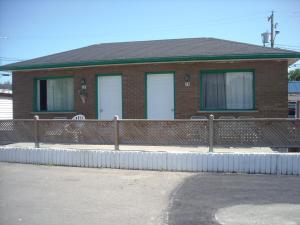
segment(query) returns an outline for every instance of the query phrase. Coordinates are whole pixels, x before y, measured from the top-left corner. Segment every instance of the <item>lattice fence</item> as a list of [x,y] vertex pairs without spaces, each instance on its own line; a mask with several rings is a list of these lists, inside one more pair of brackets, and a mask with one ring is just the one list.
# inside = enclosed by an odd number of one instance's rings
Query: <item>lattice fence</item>
[[34,138],[33,129],[34,125],[33,124],[33,120],[0,120],[0,144],[7,144],[17,142],[34,142]]
[[182,145],[209,146],[209,123],[213,122],[213,146],[254,147],[300,147],[300,120],[282,119],[242,119],[226,120],[222,119],[210,120],[151,120],[122,120],[114,121],[92,120],[41,120],[0,120],[0,144],[5,144],[19,142],[65,143],[80,144],[116,144],[117,139],[119,144],[144,145]]
[[175,120],[169,121],[147,120],[120,120],[119,123],[120,140],[120,144],[145,145],[208,145],[208,125],[207,120]]
[[214,138],[213,138],[215,146],[236,146],[240,147],[247,146],[274,147],[295,147],[300,146],[300,120],[276,119],[260,119],[238,120],[227,120],[215,119],[214,122]]
[[85,144],[107,144],[109,145],[114,143],[114,125],[113,121],[87,120],[82,121],[74,120],[39,120],[38,124],[39,130],[39,138],[40,142],[49,143],[62,143]]

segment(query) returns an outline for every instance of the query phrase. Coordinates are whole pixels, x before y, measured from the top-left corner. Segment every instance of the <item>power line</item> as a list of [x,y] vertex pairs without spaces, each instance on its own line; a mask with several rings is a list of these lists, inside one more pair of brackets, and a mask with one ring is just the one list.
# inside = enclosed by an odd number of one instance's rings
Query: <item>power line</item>
[[3,61],[24,61],[25,59],[14,58],[6,57],[1,57],[0,55],[0,60]]
[[298,51],[300,50],[300,48],[291,48],[282,46],[278,46],[276,44],[276,47],[278,47],[278,48],[287,50]]
[[1,59],[14,59],[19,60],[19,58],[13,57],[8,57],[0,56]]
[[[263,13],[259,13],[254,15],[253,14],[249,15],[238,16],[232,17],[226,17],[215,19],[203,19],[198,20],[193,23],[183,24],[180,25],[176,24],[174,26],[170,25],[164,26],[158,26],[136,27],[132,27],[141,30],[145,30],[149,31],[158,30],[158,31],[163,30],[170,30],[188,28],[199,27],[199,23],[203,23],[208,24],[211,26],[210,24],[215,24],[219,25],[220,24],[239,23],[244,22],[242,21],[251,19],[252,22],[255,19],[261,19],[266,18],[261,14]],[[32,39],[35,38],[39,39],[50,38],[69,38],[80,37],[78,38],[89,36],[98,36],[98,34],[68,34],[64,35],[43,35],[15,36],[10,36],[8,37],[13,39],[16,38],[28,38]]]
[[289,68],[296,68],[296,69],[300,68],[300,64],[292,64],[294,65],[290,65]]
[[282,46],[291,47],[300,48],[300,46],[292,45],[278,44],[275,45]]
[[24,60],[12,60],[0,59],[0,61],[14,62],[19,62]]

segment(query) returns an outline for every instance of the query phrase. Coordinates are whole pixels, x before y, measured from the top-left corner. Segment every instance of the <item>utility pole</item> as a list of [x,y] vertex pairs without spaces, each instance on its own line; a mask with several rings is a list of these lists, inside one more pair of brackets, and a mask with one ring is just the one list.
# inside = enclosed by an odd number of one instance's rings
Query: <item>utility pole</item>
[[270,33],[271,39],[270,37],[271,41],[270,39],[271,44],[271,48],[274,48],[275,39],[276,35],[280,33],[280,32],[276,30],[278,25],[278,23],[275,23],[274,25],[274,12],[273,10],[271,14],[268,18],[268,21],[272,22],[271,23],[271,35]]
[[268,21],[271,21],[271,48],[274,48],[274,13],[272,10],[272,13],[270,17],[268,17]]
[[271,32],[265,31],[267,32],[261,33],[261,34],[263,45],[264,47],[265,45],[265,44],[269,43],[270,40],[271,44],[271,48],[274,48],[275,40],[276,35],[280,33],[281,32],[277,30],[278,23],[275,23],[274,25],[274,12],[273,10],[271,14],[268,18],[269,19],[267,20],[271,22]]

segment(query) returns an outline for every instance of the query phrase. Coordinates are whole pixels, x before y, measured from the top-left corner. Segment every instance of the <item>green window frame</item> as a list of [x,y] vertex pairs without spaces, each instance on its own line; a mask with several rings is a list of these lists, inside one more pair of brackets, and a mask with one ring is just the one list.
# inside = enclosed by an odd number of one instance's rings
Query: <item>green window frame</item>
[[[201,70],[200,73],[199,77],[200,79],[200,111],[251,111],[256,110],[256,86],[255,88],[256,83],[255,74],[255,70],[253,69],[231,69],[227,70]],[[252,74],[252,95],[253,93],[252,100],[252,108],[244,109],[236,109],[218,108],[212,108],[206,109],[204,105],[203,82],[203,76],[205,75],[216,74],[233,73],[235,72],[251,72]]]
[[[33,105],[34,111],[39,112],[72,112],[74,111],[75,99],[75,89],[74,76],[47,76],[49,77],[44,77],[34,78],[34,103]],[[73,79],[73,84],[74,86],[72,94],[73,94],[73,105],[72,109],[66,109],[50,110],[39,110],[38,104],[40,104],[38,101],[39,97],[38,88],[38,82],[40,82],[42,80],[49,80],[64,79],[68,79],[71,78]]]

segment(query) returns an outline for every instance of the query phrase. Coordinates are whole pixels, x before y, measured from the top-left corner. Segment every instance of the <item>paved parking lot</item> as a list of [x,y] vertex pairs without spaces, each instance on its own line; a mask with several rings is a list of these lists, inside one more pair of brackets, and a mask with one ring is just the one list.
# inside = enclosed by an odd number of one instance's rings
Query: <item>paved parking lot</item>
[[125,224],[178,224],[182,225],[189,224],[227,224],[231,225],[248,224],[272,224],[289,225],[300,224],[300,178],[295,176],[248,175],[228,174],[190,173],[118,170],[27,165],[8,163],[0,163],[0,224],[10,225],[14,224],[33,225],[37,224],[52,225],[69,225],[102,224],[106,225]]
[[192,175],[187,173],[182,173],[120,170],[66,167],[47,166],[0,163],[0,225],[14,225],[18,224],[27,225],[85,225],[90,224],[113,225],[121,225],[162,224],[163,220],[164,212],[168,205],[168,198],[174,187],[178,186],[183,179]]
[[186,178],[180,187],[172,196],[170,200],[169,217],[169,224],[176,225],[209,225],[213,224],[240,225],[296,225],[300,224],[300,177],[296,176],[257,175],[218,174],[207,174],[199,174]]

